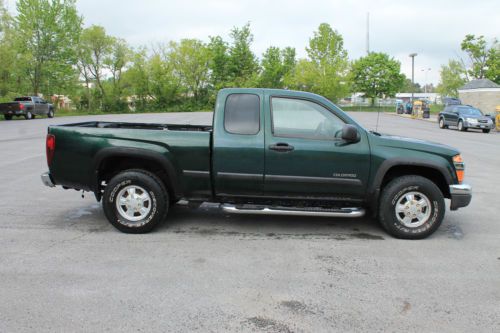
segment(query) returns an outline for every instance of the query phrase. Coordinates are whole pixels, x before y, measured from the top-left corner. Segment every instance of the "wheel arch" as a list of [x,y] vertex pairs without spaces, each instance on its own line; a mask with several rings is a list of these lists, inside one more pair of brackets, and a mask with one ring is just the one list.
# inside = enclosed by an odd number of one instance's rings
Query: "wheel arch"
[[451,198],[449,185],[453,183],[453,178],[447,168],[439,164],[420,160],[404,159],[391,159],[383,162],[377,171],[369,191],[368,192],[369,198],[368,202],[371,210],[376,213],[378,209],[378,205],[380,194],[384,187],[392,180],[398,177],[409,175],[418,175],[426,178],[434,182],[442,192],[444,198]]
[[130,169],[142,169],[150,172],[156,175],[164,184],[167,189],[168,193],[171,198],[181,198],[181,189],[176,171],[171,161],[166,157],[160,153],[153,152],[145,149],[135,148],[112,147],[105,148],[98,152],[94,160],[94,173],[92,176],[94,183],[93,188],[97,198],[99,200],[101,196],[101,185],[103,181],[107,182],[114,176],[120,172]]

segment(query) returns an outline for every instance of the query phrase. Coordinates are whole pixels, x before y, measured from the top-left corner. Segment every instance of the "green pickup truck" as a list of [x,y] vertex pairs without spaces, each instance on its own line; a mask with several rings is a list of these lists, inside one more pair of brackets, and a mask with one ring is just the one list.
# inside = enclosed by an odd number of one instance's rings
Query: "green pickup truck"
[[170,206],[183,199],[194,205],[209,202],[219,203],[223,211],[241,214],[265,214],[340,217],[361,217],[368,210],[392,236],[417,240],[432,234],[442,222],[445,212],[445,198],[451,199],[450,209],[455,210],[468,205],[471,199],[471,187],[462,183],[464,164],[458,151],[450,147],[412,139],[384,135],[366,130],[329,100],[311,93],[284,90],[231,88],[219,91],[212,126],[110,122],[88,122],[48,127],[46,149],[49,172],[42,174],[43,184],[93,192],[102,205],[107,219],[120,231],[131,233],[148,232],[166,218]]

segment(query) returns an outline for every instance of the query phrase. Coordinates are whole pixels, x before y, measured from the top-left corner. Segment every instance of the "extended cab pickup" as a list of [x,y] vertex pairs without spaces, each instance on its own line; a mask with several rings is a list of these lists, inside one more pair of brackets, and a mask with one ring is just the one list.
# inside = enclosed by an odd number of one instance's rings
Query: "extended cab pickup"
[[369,132],[327,99],[311,93],[282,90],[233,88],[220,90],[211,126],[129,123],[113,122],[89,122],[49,127],[46,146],[49,172],[42,174],[44,184],[95,192],[96,200],[101,200],[106,217],[119,230],[132,233],[148,232],[166,217],[170,206],[182,198],[193,204],[208,202],[220,203],[223,211],[246,214],[290,214],[310,216],[359,217],[369,210],[389,233],[400,238],[423,238],[434,232],[442,222],[445,212],[445,198],[451,199],[451,211],[468,205],[471,199],[471,187],[462,183],[464,167],[459,151],[448,146]]
[[4,115],[5,120],[11,120],[15,116],[23,116],[27,120],[33,119],[38,115],[46,115],[50,118],[54,117],[54,108],[52,104],[48,103],[40,97],[34,96],[27,96],[25,97],[19,97],[15,98],[13,102],[5,103],[0,103],[0,113]]

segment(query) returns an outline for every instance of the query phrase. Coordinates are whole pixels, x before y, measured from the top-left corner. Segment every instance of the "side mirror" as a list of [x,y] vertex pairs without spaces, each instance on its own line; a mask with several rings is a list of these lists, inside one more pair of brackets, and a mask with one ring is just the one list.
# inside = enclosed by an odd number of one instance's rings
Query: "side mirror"
[[345,124],[342,129],[342,135],[341,137],[344,141],[349,142],[355,142],[359,141],[359,135],[357,127],[353,125],[347,124]]

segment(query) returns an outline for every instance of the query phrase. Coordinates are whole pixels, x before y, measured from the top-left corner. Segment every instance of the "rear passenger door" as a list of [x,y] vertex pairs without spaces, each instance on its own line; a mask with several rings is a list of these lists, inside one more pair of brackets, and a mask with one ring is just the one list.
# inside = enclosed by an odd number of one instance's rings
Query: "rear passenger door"
[[249,90],[239,93],[232,93],[226,91],[219,94],[214,122],[213,147],[213,168],[212,172],[216,197],[236,197],[261,195],[263,186],[264,160],[264,131],[263,98],[261,90]]

